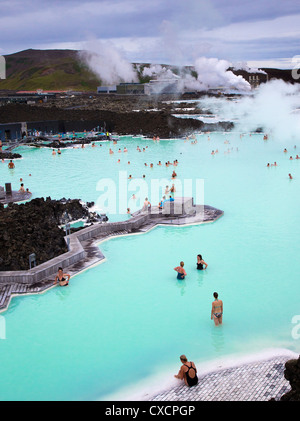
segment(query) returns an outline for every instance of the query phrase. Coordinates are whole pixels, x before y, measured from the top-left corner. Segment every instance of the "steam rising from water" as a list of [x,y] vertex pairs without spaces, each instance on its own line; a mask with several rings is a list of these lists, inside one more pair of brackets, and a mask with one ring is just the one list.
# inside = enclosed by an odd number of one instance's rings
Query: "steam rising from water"
[[111,42],[103,42],[98,40],[96,41],[91,41],[87,43],[86,50],[80,52],[80,57],[101,80],[103,84],[112,85],[122,82],[137,82],[138,80],[137,74],[131,63],[128,62]]
[[222,115],[226,118],[231,119],[235,117],[238,119],[237,127],[242,131],[247,132],[255,130],[260,127],[266,132],[272,135],[275,140],[280,141],[289,139],[295,143],[300,135],[300,86],[296,84],[294,85],[286,83],[281,80],[272,80],[268,82],[260,85],[253,95],[245,96],[237,102],[228,101],[224,102],[220,101],[221,111]]

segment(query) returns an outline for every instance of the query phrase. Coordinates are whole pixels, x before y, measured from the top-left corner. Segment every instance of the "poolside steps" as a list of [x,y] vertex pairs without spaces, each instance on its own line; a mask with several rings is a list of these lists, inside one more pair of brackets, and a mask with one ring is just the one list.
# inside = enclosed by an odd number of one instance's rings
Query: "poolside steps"
[[47,280],[31,285],[16,283],[12,283],[14,284],[0,286],[0,311],[5,310],[8,305],[12,295],[17,294],[17,295],[28,294],[38,293],[42,292],[47,289],[53,284],[53,280]]

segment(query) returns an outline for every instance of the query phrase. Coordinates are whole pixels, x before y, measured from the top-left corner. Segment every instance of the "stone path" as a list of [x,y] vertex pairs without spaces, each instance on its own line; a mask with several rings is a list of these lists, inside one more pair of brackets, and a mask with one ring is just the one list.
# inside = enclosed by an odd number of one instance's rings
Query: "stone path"
[[292,358],[289,356],[280,356],[267,360],[224,369],[200,376],[198,385],[191,388],[187,387],[183,383],[167,391],[158,394],[150,399],[152,401],[268,401],[272,398],[279,400],[282,395],[291,389],[289,383],[284,377],[285,362]]

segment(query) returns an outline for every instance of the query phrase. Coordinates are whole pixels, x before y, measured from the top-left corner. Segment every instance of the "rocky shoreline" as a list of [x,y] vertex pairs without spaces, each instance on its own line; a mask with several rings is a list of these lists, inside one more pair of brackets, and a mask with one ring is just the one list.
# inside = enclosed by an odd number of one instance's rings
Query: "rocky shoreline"
[[[64,229],[59,227],[67,222],[75,221],[80,219],[84,219],[91,223],[99,221],[99,216],[89,210],[94,203],[84,204],[78,199],[69,199],[53,200],[50,197],[46,198],[36,198],[24,204],[16,204],[10,203],[5,209],[3,205],[0,205],[0,246],[1,250],[0,265],[0,271],[19,270],[29,270],[29,254],[36,253],[36,263],[40,264],[68,251],[66,243],[64,238],[65,234]],[[76,231],[73,228],[71,232]]]
[[[117,133],[119,135],[142,135],[148,137],[158,136],[162,138],[170,138],[187,136],[196,131],[231,131],[235,125],[231,122],[205,123],[201,120],[201,115],[207,115],[211,111],[198,109],[192,113],[199,115],[200,120],[193,118],[188,118],[188,115],[193,111],[186,109],[192,105],[189,103],[169,104],[161,100],[155,101],[143,98],[127,97],[125,98],[111,98],[102,102],[100,98],[97,103],[86,103],[83,98],[77,100],[80,104],[72,107],[69,103],[59,102],[55,102],[48,104],[32,105],[22,104],[11,104],[0,107],[0,123],[20,122],[47,121],[61,120],[70,122],[87,121],[99,121],[99,125],[105,123],[106,130]],[[186,118],[177,118],[173,114],[188,114]]]

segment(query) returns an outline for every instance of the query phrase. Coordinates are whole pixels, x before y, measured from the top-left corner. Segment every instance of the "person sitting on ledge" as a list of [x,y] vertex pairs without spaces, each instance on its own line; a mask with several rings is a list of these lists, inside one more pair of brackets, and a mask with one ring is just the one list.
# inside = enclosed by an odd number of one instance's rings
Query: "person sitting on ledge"
[[188,361],[186,356],[181,354],[180,359],[182,365],[177,375],[174,375],[174,377],[185,381],[185,384],[190,387],[194,386],[198,384],[197,370],[194,363]]
[[60,286],[67,286],[69,285],[70,275],[68,274],[64,274],[63,271],[62,267],[59,267],[58,269],[58,273],[55,278],[54,283],[55,285],[58,281]]
[[25,190],[24,185],[22,182],[19,190],[20,193],[25,193]]
[[148,210],[152,209],[151,208],[151,204],[146,196],[143,207],[143,211]]
[[177,279],[182,280],[187,276],[186,272],[184,268],[184,263],[182,260],[180,263],[180,266],[174,268],[174,269],[177,273]]

